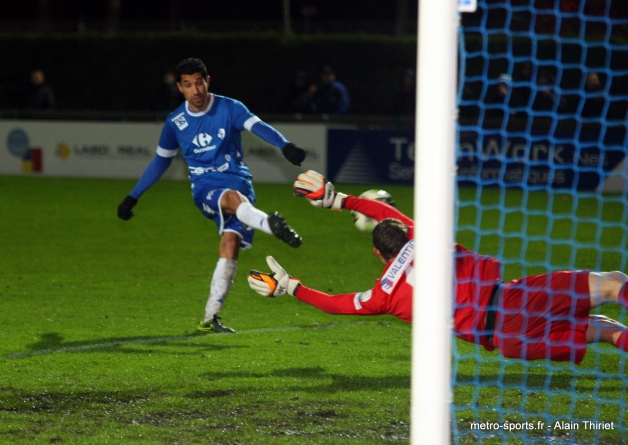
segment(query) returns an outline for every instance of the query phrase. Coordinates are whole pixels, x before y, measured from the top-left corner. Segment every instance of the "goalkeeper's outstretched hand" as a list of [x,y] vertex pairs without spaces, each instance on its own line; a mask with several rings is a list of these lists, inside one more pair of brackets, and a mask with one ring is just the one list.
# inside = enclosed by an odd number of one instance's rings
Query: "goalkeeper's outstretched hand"
[[314,170],[310,170],[299,175],[293,186],[295,195],[301,197],[308,199],[313,206],[320,208],[330,208],[334,210],[342,211],[343,201],[348,195],[336,192],[332,183],[326,180],[324,176]]
[[272,256],[267,256],[266,259],[268,265],[273,273],[268,273],[251,270],[248,278],[249,286],[260,295],[271,297],[278,297],[287,294],[294,296],[297,289],[300,285],[300,281],[289,276],[285,270],[280,266]]
[[118,217],[124,220],[129,220],[134,214],[132,208],[137,204],[138,200],[128,195],[122,202],[118,207],[117,213]]

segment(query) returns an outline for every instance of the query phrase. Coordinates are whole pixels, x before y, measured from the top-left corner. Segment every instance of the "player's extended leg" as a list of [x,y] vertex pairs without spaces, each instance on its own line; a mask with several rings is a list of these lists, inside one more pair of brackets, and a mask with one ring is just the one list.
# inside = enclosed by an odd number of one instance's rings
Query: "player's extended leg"
[[622,272],[617,271],[611,272],[589,272],[589,284],[591,300],[591,307],[596,307],[600,305],[613,302],[618,303],[628,309],[628,287],[626,284],[628,281],[628,276]]
[[589,325],[586,334],[586,339],[587,343],[603,342],[611,344],[628,353],[628,329],[622,324],[603,315],[590,315]]
[[210,292],[205,311],[205,315],[203,320],[197,329],[202,332],[211,333],[236,333],[233,329],[225,326],[222,324],[218,315],[224,303],[234,281],[237,268],[237,260],[241,241],[241,237],[236,233],[227,231],[222,234],[219,249],[219,259],[213,273],[210,288]]
[[261,230],[267,233],[275,236],[292,247],[297,248],[302,244],[302,238],[288,225],[283,217],[276,212],[268,214],[254,207],[244,195],[234,190],[227,190],[223,194],[220,204],[224,215],[230,215],[235,214],[238,219],[254,229]]
[[[622,272],[618,271],[611,272],[589,272],[589,283],[591,299],[591,306],[594,307],[604,304],[614,302],[618,303],[624,307],[628,307],[628,289],[626,284],[628,281],[628,276]],[[591,315],[588,329],[587,330],[587,343],[596,342],[605,342],[611,344],[628,353],[628,329],[622,324],[614,320],[602,315]]]

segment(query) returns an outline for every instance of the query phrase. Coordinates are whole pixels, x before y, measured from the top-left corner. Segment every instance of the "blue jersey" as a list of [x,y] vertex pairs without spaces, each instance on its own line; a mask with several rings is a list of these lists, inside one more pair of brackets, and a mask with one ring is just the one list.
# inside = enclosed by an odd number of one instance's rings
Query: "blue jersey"
[[253,230],[245,224],[239,221],[235,215],[224,215],[220,204],[223,193],[228,189],[236,190],[245,196],[252,204],[256,201],[249,169],[243,158],[241,142],[241,131],[249,130],[266,142],[275,146],[282,150],[289,143],[283,135],[253,114],[239,101],[222,96],[211,94],[207,108],[200,112],[190,111],[187,100],[168,116],[163,126],[156,154],[129,195],[137,199],[157,181],[169,167],[179,147],[188,167],[189,179],[192,185],[192,196],[196,205],[202,213],[216,223],[220,234],[226,231],[238,233],[242,239],[242,249],[252,246]]
[[248,167],[243,158],[241,143],[241,131],[246,130],[250,131],[266,142],[282,149],[289,143],[283,135],[253,114],[239,101],[225,97],[211,94],[207,108],[200,112],[189,111],[187,100],[169,115],[164,124],[155,156],[130,194],[136,200],[160,178],[170,165],[180,146],[188,167],[189,177],[193,189],[205,189],[210,185],[212,189],[225,188],[237,190],[248,196],[253,193],[252,178]]
[[251,175],[243,157],[241,142],[241,131],[250,129],[260,119],[248,110],[245,105],[234,99],[212,94],[207,109],[200,112],[192,112],[185,102],[172,112],[165,121],[156,154],[165,157],[175,156],[177,148],[181,147],[182,155],[187,163],[190,182],[193,186],[207,183],[226,186],[243,181],[251,181]]

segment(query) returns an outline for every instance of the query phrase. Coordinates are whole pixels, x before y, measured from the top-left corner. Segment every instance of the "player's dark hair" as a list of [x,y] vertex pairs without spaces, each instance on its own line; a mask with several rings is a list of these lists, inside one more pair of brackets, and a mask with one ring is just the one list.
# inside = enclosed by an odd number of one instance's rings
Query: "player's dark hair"
[[207,69],[203,61],[197,58],[187,58],[180,62],[177,66],[175,70],[175,75],[178,83],[181,81],[181,75],[192,75],[196,73],[201,73],[203,78],[207,77],[208,73]]
[[389,261],[394,258],[408,241],[407,237],[408,231],[408,227],[399,220],[392,218],[386,218],[378,223],[375,227],[372,233],[374,247],[377,248],[386,261]]

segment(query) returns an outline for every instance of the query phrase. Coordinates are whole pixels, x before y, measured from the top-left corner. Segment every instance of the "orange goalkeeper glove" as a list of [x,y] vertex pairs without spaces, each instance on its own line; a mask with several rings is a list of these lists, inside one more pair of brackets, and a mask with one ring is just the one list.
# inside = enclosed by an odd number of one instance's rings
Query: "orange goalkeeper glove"
[[248,279],[249,286],[260,295],[271,297],[278,297],[287,294],[294,296],[297,289],[300,285],[300,281],[291,277],[287,273],[276,261],[272,256],[267,256],[266,259],[268,265],[273,273],[267,273],[254,270],[251,270]]
[[311,204],[319,208],[330,208],[333,210],[341,211],[343,206],[343,201],[348,195],[336,192],[332,183],[326,180],[324,176],[314,170],[310,170],[299,175],[293,186],[295,195],[301,197],[308,199]]

